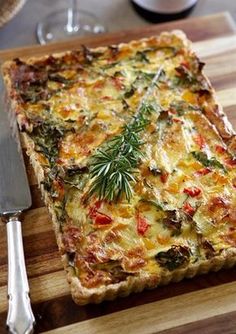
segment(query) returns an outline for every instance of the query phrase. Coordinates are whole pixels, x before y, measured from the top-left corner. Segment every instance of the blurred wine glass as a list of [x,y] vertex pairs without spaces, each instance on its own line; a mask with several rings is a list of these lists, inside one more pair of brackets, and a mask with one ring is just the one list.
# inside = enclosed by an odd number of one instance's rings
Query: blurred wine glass
[[78,9],[77,0],[68,0],[68,8],[63,9],[53,12],[47,16],[40,22],[37,25],[36,30],[37,38],[40,44],[46,44],[50,42],[61,40],[77,36],[80,36],[92,34],[97,34],[105,32],[106,28],[102,25],[97,17],[93,14],[89,12],[82,10]]

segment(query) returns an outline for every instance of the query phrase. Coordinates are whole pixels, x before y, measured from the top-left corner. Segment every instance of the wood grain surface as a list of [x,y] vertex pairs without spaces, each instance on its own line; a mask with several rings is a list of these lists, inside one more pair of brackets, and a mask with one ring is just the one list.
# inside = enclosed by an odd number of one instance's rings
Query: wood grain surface
[[236,32],[236,27],[232,18],[228,12],[207,16],[199,17],[156,25],[149,25],[145,27],[129,30],[105,34],[96,36],[96,38],[92,37],[78,38],[63,42],[57,43],[53,43],[43,46],[28,46],[24,48],[18,48],[0,51],[0,60],[14,58],[19,56],[26,57],[74,49],[78,48],[82,44],[92,47],[127,42],[133,39],[137,39],[154,35],[166,30],[178,29],[182,29],[192,41],[206,40],[212,38],[229,34]]
[[[228,333],[236,333],[236,268],[200,276],[195,278],[155,289],[97,305],[78,306],[72,301],[57,247],[49,215],[41,199],[40,193],[37,188],[36,181],[27,157],[25,157],[26,166],[30,184],[33,201],[32,208],[23,214],[23,228],[24,244],[33,308],[37,322],[36,332],[96,334],[135,333],[160,333],[164,334],[201,333],[213,334]],[[89,38],[40,47],[0,51],[0,60],[12,58],[60,51],[77,47],[82,43],[91,46],[101,45],[126,41],[156,34],[163,30],[178,28],[185,30],[189,38],[195,41],[194,48],[198,53],[202,60],[206,62],[206,72],[217,92],[217,95],[234,127],[236,128],[236,39],[235,28],[229,15],[225,13],[209,17],[199,18],[153,26],[149,26],[144,29],[107,35],[94,39]],[[7,303],[7,255],[5,226],[0,223],[0,334],[6,333],[5,326]]]

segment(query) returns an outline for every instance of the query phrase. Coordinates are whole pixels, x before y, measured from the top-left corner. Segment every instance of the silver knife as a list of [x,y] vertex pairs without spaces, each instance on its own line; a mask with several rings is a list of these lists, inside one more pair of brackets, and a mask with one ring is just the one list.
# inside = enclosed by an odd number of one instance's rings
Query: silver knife
[[9,121],[6,104],[4,100],[4,87],[2,77],[0,73],[0,213],[1,217],[6,223],[8,251],[8,296],[9,302],[7,319],[6,323],[10,333],[19,334],[26,334],[33,333],[33,329],[35,320],[31,307],[29,295],[29,289],[24,256],[20,215],[23,211],[31,206],[31,197],[25,168],[20,146],[16,122],[15,118],[11,116]]

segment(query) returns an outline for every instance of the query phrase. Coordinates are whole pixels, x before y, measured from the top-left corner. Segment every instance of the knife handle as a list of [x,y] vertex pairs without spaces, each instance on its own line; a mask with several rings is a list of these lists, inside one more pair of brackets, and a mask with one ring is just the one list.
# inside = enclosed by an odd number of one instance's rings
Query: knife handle
[[13,334],[28,334],[33,333],[33,329],[35,320],[31,307],[29,295],[29,288],[25,264],[24,254],[23,247],[21,223],[17,217],[10,217],[6,225],[7,227],[8,258],[8,297],[9,303],[7,319],[6,323],[9,331]]

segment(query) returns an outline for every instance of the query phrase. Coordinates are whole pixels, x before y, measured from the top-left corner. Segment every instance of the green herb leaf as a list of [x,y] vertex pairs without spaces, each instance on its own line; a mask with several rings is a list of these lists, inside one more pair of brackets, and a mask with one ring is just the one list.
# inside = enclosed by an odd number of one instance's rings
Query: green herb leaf
[[99,198],[107,199],[112,201],[114,200],[118,200],[123,192],[125,193],[127,200],[130,200],[132,193],[130,182],[134,182],[133,170],[137,167],[138,162],[142,155],[140,148],[143,143],[142,142],[138,134],[144,129],[148,122],[141,116],[132,123],[134,124],[127,125],[121,135],[116,136],[111,140],[93,156],[90,167],[90,171],[91,175],[94,179],[89,194],[98,193]]
[[104,145],[92,156],[90,166],[90,174],[92,178],[92,183],[90,188],[89,195],[96,193],[100,199],[106,199],[110,201],[116,201],[120,199],[124,193],[126,198],[129,201],[132,195],[132,189],[131,184],[137,181],[133,175],[143,154],[141,151],[141,147],[143,144],[140,134],[149,123],[149,117],[151,113],[159,111],[153,103],[147,101],[152,92],[156,82],[161,75],[163,69],[159,69],[151,83],[137,109],[136,113],[132,118],[129,124],[124,127],[122,133],[116,136],[110,140]]
[[160,211],[158,210],[164,211],[163,205],[153,200],[150,200],[148,199],[143,198],[139,201],[146,203],[147,203],[154,206],[158,211]]
[[221,169],[226,173],[227,171],[226,169],[221,162],[220,162],[214,157],[208,158],[207,154],[203,152],[199,151],[199,152],[194,151],[196,152],[191,152],[191,153],[195,159],[202,163],[205,167],[215,167]]

